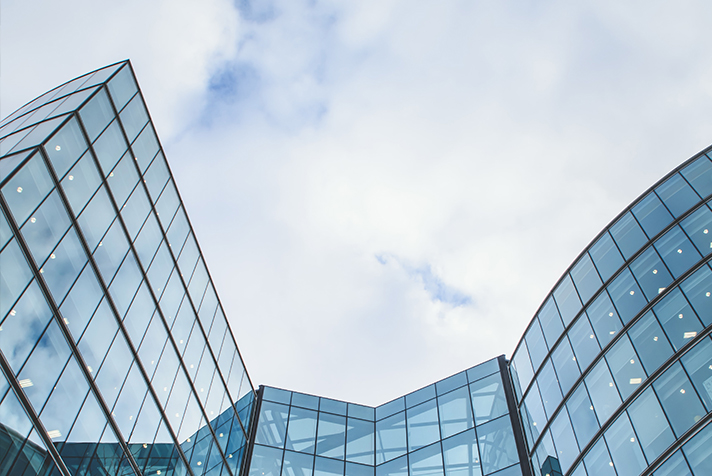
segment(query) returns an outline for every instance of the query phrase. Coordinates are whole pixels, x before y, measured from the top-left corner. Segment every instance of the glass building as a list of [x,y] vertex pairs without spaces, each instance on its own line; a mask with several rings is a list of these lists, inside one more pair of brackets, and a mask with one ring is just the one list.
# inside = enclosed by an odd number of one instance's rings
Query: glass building
[[252,387],[128,60],[81,76],[35,99],[0,122],[0,475],[423,476],[710,476],[712,467],[712,267],[712,161],[703,151],[656,184],[612,222],[574,262],[541,305],[509,361],[500,356],[374,408],[265,386]]

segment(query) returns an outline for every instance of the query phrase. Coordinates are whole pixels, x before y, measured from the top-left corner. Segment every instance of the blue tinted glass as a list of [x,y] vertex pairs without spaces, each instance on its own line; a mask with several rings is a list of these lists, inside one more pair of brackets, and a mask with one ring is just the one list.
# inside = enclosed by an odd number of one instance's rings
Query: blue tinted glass
[[408,469],[407,458],[404,456],[388,463],[376,467],[376,476],[408,476]]
[[130,142],[134,140],[134,139],[143,128],[148,120],[146,109],[140,94],[141,93],[135,95],[123,110],[119,114],[127,136]]
[[460,372],[436,383],[435,385],[438,395],[442,395],[456,388],[458,388],[467,384],[467,378],[465,372]]
[[92,157],[90,153],[86,153],[70,171],[68,175],[62,180],[62,188],[76,217],[79,215],[86,204],[99,186],[101,179],[95,165]]
[[627,336],[623,336],[606,354],[606,359],[619,391],[624,400],[635,391],[645,379],[646,375],[632,346]]
[[256,444],[254,445],[252,458],[250,464],[249,476],[278,476],[281,474],[282,456],[282,451],[275,448],[272,448]]
[[519,462],[515,441],[509,418],[505,416],[487,423],[477,428],[478,442],[480,450],[483,473],[488,474],[511,465]]
[[132,150],[141,170],[145,171],[158,151],[159,149],[158,141],[154,131],[152,125],[149,123],[140,134],[131,146]]
[[[374,421],[375,413],[373,408],[355,404],[349,403],[348,406],[348,413],[349,417],[353,417],[370,421]],[[293,399],[293,405],[296,405],[295,398],[296,394],[294,394]]]
[[586,369],[598,354],[600,350],[599,345],[586,315],[582,315],[567,333],[576,356],[577,361],[581,369]]
[[16,241],[12,240],[0,253],[0,267],[4,270],[0,277],[0,292],[4,298],[0,302],[0,316],[5,316],[14,302],[20,295],[32,278],[32,273]]
[[712,235],[710,235],[710,229],[712,229],[712,211],[706,206],[702,206],[682,221],[681,225],[686,234],[692,241],[699,252],[705,256],[712,251]]
[[695,337],[702,328],[700,322],[679,288],[677,288],[672,291],[653,307],[654,311],[667,335],[675,349],[679,349],[691,339]]
[[349,462],[347,462],[345,472],[346,476],[375,476],[375,468],[372,466],[366,466]]
[[664,333],[653,313],[649,311],[631,328],[628,334],[631,339],[644,367],[649,375],[653,372],[672,355],[673,350]]
[[557,456],[560,462],[561,468],[564,473],[568,470],[575,459],[579,454],[579,450],[565,407],[552,422],[550,428],[553,441],[557,451]]
[[405,396],[406,404],[407,408],[417,405],[425,401],[435,398],[435,384],[425,387]]
[[605,360],[601,360],[590,372],[585,379],[586,386],[589,392],[590,397],[597,415],[600,422],[604,422],[613,414],[620,404],[621,400],[608,368],[606,364]]
[[533,376],[533,372],[529,358],[529,356],[525,341],[522,341],[512,360],[512,367],[516,375],[513,375],[516,390],[519,395],[527,388]]
[[591,324],[601,346],[604,347],[609,343],[622,328],[622,324],[616,310],[613,306],[607,293],[604,292],[590,305],[586,312],[589,318]]
[[87,104],[82,107],[79,113],[90,141],[93,141],[111,120],[115,116],[105,89],[101,89]]
[[685,212],[700,200],[699,196],[695,192],[680,174],[676,174],[655,189],[655,193],[659,196],[670,212],[676,217],[678,217]]
[[600,438],[593,448],[590,450],[584,458],[584,464],[589,475],[602,476],[617,476],[609,453],[603,438]]
[[541,400],[537,384],[535,381],[524,401],[525,405],[523,408],[526,422],[525,429],[530,440],[530,447],[533,446],[533,442],[539,437],[541,430],[545,427],[547,420]]
[[435,444],[421,449],[412,453],[408,456],[410,468],[409,475],[412,476],[439,476],[443,474],[443,461],[440,444]]
[[395,413],[401,411],[405,409],[405,403],[404,398],[401,397],[390,402],[384,404],[376,408],[376,419],[379,420]]
[[526,343],[530,354],[533,368],[537,370],[548,352],[548,349],[544,340],[538,319],[535,318],[525,336]]
[[704,416],[706,412],[682,367],[680,363],[676,362],[653,383],[653,387],[668,418],[673,430],[678,437]]
[[279,389],[272,387],[264,387],[263,392],[264,392],[263,397],[264,399],[285,404],[290,404],[291,392],[285,390]]
[[679,450],[654,472],[654,476],[692,476],[681,450]]
[[563,392],[565,395],[580,375],[580,371],[568,339],[564,338],[552,353],[552,359],[557,376]]
[[624,261],[616,245],[611,237],[608,233],[604,233],[595,244],[591,246],[589,252],[598,271],[602,279],[605,281],[609,278],[623,265]]
[[635,434],[633,430],[627,415],[624,413],[607,430],[604,435],[606,441],[614,464],[619,475],[639,475],[647,466],[646,462]]
[[666,225],[672,221],[672,217],[655,193],[651,193],[642,199],[638,204],[633,207],[632,212],[650,239],[663,229]]
[[683,447],[683,451],[695,476],[712,474],[712,425],[709,424],[698,433],[689,441]]
[[303,454],[286,451],[284,454],[284,459],[282,469],[282,476],[312,476],[313,462],[314,458],[312,456]]
[[108,84],[108,88],[117,110],[121,110],[129,100],[137,91],[137,87],[129,66],[125,65],[111,80]]
[[127,144],[117,121],[115,119],[94,143],[93,147],[102,169],[105,177],[113,169],[119,158],[123,156],[127,149]]
[[539,320],[547,343],[549,347],[552,347],[560,335],[563,330],[562,321],[553,298],[551,295],[545,303],[538,315]]
[[681,173],[685,178],[699,194],[700,196],[705,197],[712,193],[712,165],[706,156],[702,155],[701,157],[683,169]]
[[423,447],[440,439],[438,420],[438,415],[436,402],[434,399],[420,405],[411,408],[406,411],[407,417],[408,441],[409,451],[413,451],[419,448]]
[[593,407],[583,382],[576,389],[566,403],[569,412],[576,437],[580,447],[584,447],[590,440],[593,435],[598,431],[599,427]]
[[470,428],[474,427],[473,417],[468,388],[462,387],[439,398],[438,399],[438,406],[440,422],[440,429],[443,439]]
[[680,286],[685,295],[697,314],[701,319],[705,326],[712,324],[712,273],[709,267],[704,266],[685,280]]
[[508,409],[501,376],[497,373],[470,384],[470,392],[475,420],[476,426],[507,413]]
[[345,443],[346,417],[325,413],[319,413],[316,453],[321,456],[326,456],[332,458],[344,459]]
[[[315,410],[318,410],[319,404],[319,397],[314,396],[310,395],[293,392],[292,395],[292,405]],[[213,331],[211,329],[211,337]]]
[[561,401],[562,397],[561,391],[550,359],[548,359],[542,368],[537,379],[545,410],[548,416],[551,416]]
[[571,270],[571,275],[580,296],[584,303],[587,302],[600,287],[602,283],[598,274],[588,253],[585,253]]
[[489,361],[483,363],[471,368],[466,371],[468,380],[470,382],[474,382],[484,377],[496,372],[499,372],[499,360],[500,359],[496,358]]
[[554,291],[553,295],[558,307],[565,326],[568,326],[581,308],[581,304],[580,300],[569,275],[565,275],[561,282]]
[[638,283],[649,301],[655,298],[658,294],[662,293],[669,284],[674,280],[654,249],[650,247],[643,252],[630,266],[630,268]]
[[698,343],[688,352],[681,359],[684,367],[703,400],[703,402],[708,410],[712,410],[712,341],[709,339],[705,339]]
[[628,269],[625,269],[607,288],[611,298],[618,312],[624,323],[629,322],[647,302],[631,273]]
[[282,448],[284,444],[289,407],[285,405],[264,401],[261,405],[257,431],[255,438],[256,443]]
[[316,435],[317,415],[316,411],[292,407],[290,413],[288,431],[287,430],[285,449],[301,452],[315,453]]
[[70,229],[60,243],[55,249],[40,271],[56,302],[61,302],[64,298],[69,289],[87,262],[87,258],[74,229]]
[[670,271],[675,278],[679,277],[700,259],[700,255],[692,244],[687,238],[681,229],[676,226],[656,241],[654,245],[657,250]]
[[376,424],[376,464],[383,463],[406,453],[406,437],[405,412],[401,412],[379,421]]
[[481,476],[482,474],[475,434],[474,430],[467,431],[442,441],[442,447],[444,463],[444,467],[446,476]]
[[348,418],[346,454],[346,460],[348,461],[372,465],[374,465],[374,432],[375,428],[374,423],[352,418]]
[[[643,244],[648,241],[645,235],[632,214],[629,212],[622,217],[610,228],[610,232],[618,247],[626,260],[638,251]],[[595,263],[597,258],[593,256]],[[593,255],[593,247],[592,254]]]
[[346,415],[346,404],[345,402],[324,398],[320,398],[320,405],[319,409],[320,411],[332,413],[340,415]]
[[675,438],[667,422],[667,420],[652,388],[647,388],[629,407],[628,412],[634,428],[637,434],[646,457],[650,461],[655,460],[670,444],[674,442]]
[[56,189],[47,198],[37,210],[32,215],[22,228],[22,234],[28,246],[37,265],[41,266],[69,227],[70,223],[63,205]]
[[36,154],[8,181],[2,189],[2,193],[17,224],[20,225],[28,218],[31,212],[35,209],[51,190],[54,186],[40,154]]
[[76,119],[72,118],[69,122],[62,127],[59,132],[52,137],[45,146],[45,150],[59,178],[63,177],[64,175],[84,152],[87,148],[87,145]]

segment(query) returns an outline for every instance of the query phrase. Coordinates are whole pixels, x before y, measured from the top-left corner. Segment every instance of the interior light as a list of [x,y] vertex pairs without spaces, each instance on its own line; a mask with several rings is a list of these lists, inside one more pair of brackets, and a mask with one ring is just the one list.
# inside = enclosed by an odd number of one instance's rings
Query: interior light
[[635,363],[633,358],[632,360],[631,358],[630,363],[633,364]]
[[658,294],[662,293],[666,288],[664,287],[662,287],[658,289]]
[[613,462],[611,461],[609,461],[609,466],[613,467]]
[[594,338],[594,334],[590,334],[590,339],[593,339]]
[[53,439],[56,438],[61,437],[61,434],[59,430],[51,430],[47,432],[49,437]]
[[68,180],[73,181],[74,177],[73,175],[69,175],[68,178]]
[[592,412],[594,409],[594,408],[591,404],[590,409]]
[[56,151],[60,151],[61,150],[61,146],[60,145],[56,145],[55,148]]
[[64,323],[67,325],[69,324],[67,318],[63,318]]
[[677,251],[680,255],[682,253],[682,249],[678,249]]
[[10,315],[13,316],[17,315],[16,314],[16,310],[14,309],[10,311]]
[[639,384],[642,382],[642,378],[631,378],[629,381],[630,384],[633,385]]
[[708,234],[708,229],[706,229],[702,232],[705,234]]
[[43,268],[42,268],[39,270],[40,274],[43,274],[44,272]]
[[197,463],[197,466],[201,466],[202,464],[201,460],[200,462],[199,460]]
[[17,193],[22,193],[23,189],[22,187],[19,187],[15,190],[17,190]]
[[658,337],[656,336],[652,339],[657,342],[658,341]]
[[33,385],[33,381],[32,383],[31,379],[22,379],[18,381],[20,386],[22,388],[32,387]]
[[611,382],[609,382],[609,387],[613,387],[613,383]]
[[609,335],[614,335],[615,333],[615,331],[609,331]]
[[634,290],[631,290],[629,294],[632,295],[634,295]]
[[141,446],[143,446],[143,448],[147,448],[148,445],[145,443]]
[[631,437],[630,440],[632,443],[635,442],[635,438],[633,437]]
[[679,319],[682,319],[683,318],[683,314],[681,312],[678,316]]
[[113,170],[111,173],[110,171],[109,177],[113,177],[114,175]]
[[53,253],[51,254],[50,255],[50,259],[55,259],[56,257],[57,256]]
[[91,373],[93,372],[93,370],[91,366],[87,366],[88,371]]
[[31,217],[30,220],[31,223],[36,223],[36,219],[35,217]]
[[611,312],[609,312],[609,317],[612,317],[613,315],[613,313]]
[[687,339],[695,337],[697,334],[697,332],[696,331],[693,331],[689,332],[685,332],[683,336],[685,340],[686,339]]
[[176,417],[180,417],[179,413],[176,413]]
[[654,274],[657,274],[658,270],[657,272],[657,269],[655,269],[651,272]]
[[685,394],[685,390],[683,387],[681,390],[680,388],[680,393],[683,394]]
[[159,471],[158,469],[156,474],[160,475],[161,473],[160,469]]
[[710,292],[706,292],[705,296],[708,297],[710,297],[711,293]]
[[223,437],[224,436],[222,432],[221,434],[220,432],[219,437]]

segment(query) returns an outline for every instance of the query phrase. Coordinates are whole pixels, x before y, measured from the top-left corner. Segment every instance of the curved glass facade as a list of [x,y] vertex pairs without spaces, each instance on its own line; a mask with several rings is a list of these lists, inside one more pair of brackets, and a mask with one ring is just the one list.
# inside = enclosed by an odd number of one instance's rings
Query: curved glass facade
[[545,462],[555,459],[563,474],[579,476],[661,474],[712,474],[712,392],[712,271],[709,262],[712,251],[712,160],[703,152],[676,169],[635,202],[595,239],[557,284],[531,322],[513,356],[510,369],[531,463],[535,474],[548,474]]

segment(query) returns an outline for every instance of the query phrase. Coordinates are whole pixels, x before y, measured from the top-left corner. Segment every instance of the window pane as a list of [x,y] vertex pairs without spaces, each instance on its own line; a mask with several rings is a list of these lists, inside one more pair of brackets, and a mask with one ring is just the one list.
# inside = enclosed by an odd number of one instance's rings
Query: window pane
[[443,461],[440,444],[434,444],[414,452],[409,455],[410,470],[409,475],[412,476],[441,476],[443,473]]
[[345,442],[345,428],[346,418],[342,416],[334,415],[326,413],[320,413],[319,416],[316,451],[318,455],[342,459],[344,458]]
[[706,414],[705,410],[679,362],[678,361],[652,384],[666,413],[675,434],[679,436]]
[[622,324],[616,310],[613,306],[608,294],[604,292],[589,306],[586,312],[596,335],[600,343],[601,347],[605,347],[617,334],[622,328]]
[[159,147],[155,133],[151,124],[149,122],[131,146],[141,170],[145,171],[158,151]]
[[705,339],[697,344],[688,352],[681,359],[684,366],[694,385],[708,410],[712,410],[712,341]]
[[628,323],[647,302],[631,274],[630,270],[625,269],[607,288],[611,298],[623,322]]
[[348,421],[347,435],[346,458],[349,461],[367,464],[374,465],[374,423],[351,418]]
[[23,224],[30,214],[50,192],[54,186],[47,170],[41,156],[36,153],[15,175],[12,179],[10,179],[2,189],[2,193],[18,226]]
[[649,301],[655,298],[658,294],[662,293],[665,289],[673,280],[670,274],[658,255],[651,246],[643,252],[631,265],[630,268],[642,289],[645,295]]
[[129,141],[133,141],[137,134],[141,131],[148,120],[148,116],[140,94],[140,93],[134,96],[133,98],[121,112],[120,117]]
[[562,321],[553,298],[551,295],[545,303],[538,315],[539,320],[547,343],[549,347],[552,347],[563,331]]
[[676,217],[678,217],[685,212],[700,200],[699,196],[693,190],[679,174],[676,174],[655,189],[655,193],[659,196],[670,212]]
[[481,476],[482,474],[475,433],[472,429],[442,441],[444,467],[446,476]]
[[709,267],[704,266],[694,273],[683,282],[680,287],[699,317],[706,327],[712,323],[712,273]]
[[700,196],[704,197],[712,193],[712,165],[706,156],[702,155],[701,157],[683,169],[681,173],[698,193]]
[[653,309],[668,337],[676,350],[683,346],[691,339],[695,337],[702,327],[694,312],[691,308],[684,296],[678,288],[676,288],[661,300]]
[[580,259],[572,269],[571,274],[579,294],[584,303],[587,302],[600,287],[602,283],[598,274],[589,255],[586,252]]
[[254,445],[253,454],[250,464],[249,476],[280,476],[282,463],[282,451],[275,448],[266,447],[261,445]]
[[53,440],[58,441],[65,441],[89,389],[88,385],[81,371],[74,358],[71,358],[55,386],[47,402],[40,415],[41,421]]
[[655,247],[675,278],[679,277],[693,265],[699,261],[700,255],[692,244],[687,238],[681,229],[676,226],[655,242]]
[[573,392],[566,405],[569,412],[576,437],[580,447],[584,447],[598,430],[599,427],[593,407],[588,395],[586,388],[583,384],[580,384],[577,389]]
[[601,360],[591,371],[585,379],[586,386],[588,390],[597,415],[600,422],[604,422],[613,414],[620,404],[621,400],[605,361]]
[[535,381],[524,400],[525,404],[524,406],[523,419],[526,422],[524,426],[527,431],[527,435],[530,439],[530,448],[539,436],[541,431],[546,424],[547,420],[541,400],[537,384]]
[[568,336],[576,356],[577,361],[581,369],[586,369],[598,354],[600,350],[600,347],[592,329],[586,314],[582,314],[569,331]]
[[655,471],[654,476],[692,476],[688,466],[682,454],[682,450],[678,450],[662,465]]
[[80,116],[90,140],[93,141],[112,119],[114,115],[113,109],[110,103],[105,89],[101,89],[80,111]]
[[624,261],[616,245],[611,237],[608,233],[604,233],[594,245],[590,248],[589,252],[602,279],[606,281],[623,265]]
[[473,427],[474,425],[472,411],[468,394],[468,390],[465,386],[438,398],[438,405],[440,420],[440,428],[443,439],[452,435]]
[[628,334],[631,339],[645,369],[649,375],[653,372],[672,355],[673,350],[664,333],[653,313],[649,311],[631,328]]
[[633,393],[646,378],[646,375],[632,346],[627,336],[623,336],[606,354],[606,358],[622,398],[625,399]]
[[566,394],[581,374],[580,373],[577,362],[567,338],[564,338],[552,353],[552,359],[554,366],[563,394]]
[[610,228],[610,232],[618,247],[626,260],[638,251],[648,240],[632,214],[629,212],[622,217]]
[[548,416],[551,416],[561,401],[562,397],[558,382],[550,359],[548,359],[542,368],[537,379],[545,410]]
[[568,470],[575,459],[579,455],[579,451],[569,419],[566,409],[564,408],[559,413],[555,419],[551,424],[551,433],[557,452],[557,457],[564,473]]
[[408,476],[408,469],[407,458],[404,456],[385,464],[376,467],[376,476]]
[[406,453],[406,439],[405,412],[403,411],[377,422],[376,425],[376,464],[379,464]]
[[62,187],[73,211],[76,217],[79,215],[86,204],[99,186],[101,180],[92,157],[90,153],[85,153],[75,166],[71,169],[69,173],[62,181]]
[[533,376],[533,372],[529,358],[528,350],[525,341],[522,341],[521,344],[515,353],[512,359],[513,378],[515,385],[515,390],[520,398],[522,392],[525,392]]
[[482,468],[485,475],[511,465],[519,462],[516,446],[509,418],[505,416],[487,423],[477,428],[478,443],[480,449]]
[[117,110],[121,110],[129,100],[137,91],[137,87],[133,78],[133,75],[129,66],[125,65],[111,80],[108,85],[108,88]]
[[475,424],[479,425],[509,412],[508,410],[501,377],[498,373],[485,378],[470,384],[470,390],[475,419]]
[[0,267],[4,271],[0,276],[0,294],[4,297],[0,302],[0,316],[4,316],[9,312],[11,307],[15,301],[21,294],[32,278],[32,273],[16,241],[12,240],[0,254]]
[[284,460],[282,468],[282,476],[311,476],[313,467],[314,456],[286,451],[284,455]]
[[672,221],[672,217],[655,193],[652,192],[640,201],[637,205],[633,207],[632,212],[635,216],[647,235],[651,238],[663,229],[666,225]]
[[440,439],[437,408],[435,399],[409,409],[406,411],[407,417],[408,439],[409,451],[423,447]]
[[712,235],[710,235],[710,229],[712,229],[712,211],[706,206],[702,206],[681,222],[681,226],[685,232],[693,242],[698,251],[703,255],[709,254],[712,250]]
[[48,155],[58,177],[63,177],[66,173],[83,153],[87,149],[87,145],[76,119],[72,118],[67,124],[48,141],[44,148]]
[[565,325],[568,326],[581,308],[581,304],[580,300],[569,275],[565,275],[562,281],[554,291],[553,294]]
[[695,476],[712,474],[712,424],[706,424],[708,425],[683,446],[683,451]]
[[255,442],[281,448],[284,445],[289,407],[285,405],[264,401],[261,406],[260,414]]
[[104,176],[107,176],[121,157],[123,156],[127,149],[127,145],[119,125],[115,119],[96,141],[93,145],[94,150],[101,166]]
[[646,457],[650,462],[654,461],[668,446],[674,442],[675,438],[654,392],[652,388],[647,388],[631,405],[628,410],[629,415],[637,434]]
[[642,472],[647,466],[646,462],[631,426],[630,422],[626,413],[623,413],[609,428],[605,433],[604,436],[609,448],[614,464],[619,476],[636,476]]
[[531,358],[533,368],[537,370],[548,352],[548,349],[544,340],[538,319],[534,319],[529,330],[527,332],[525,337]]

